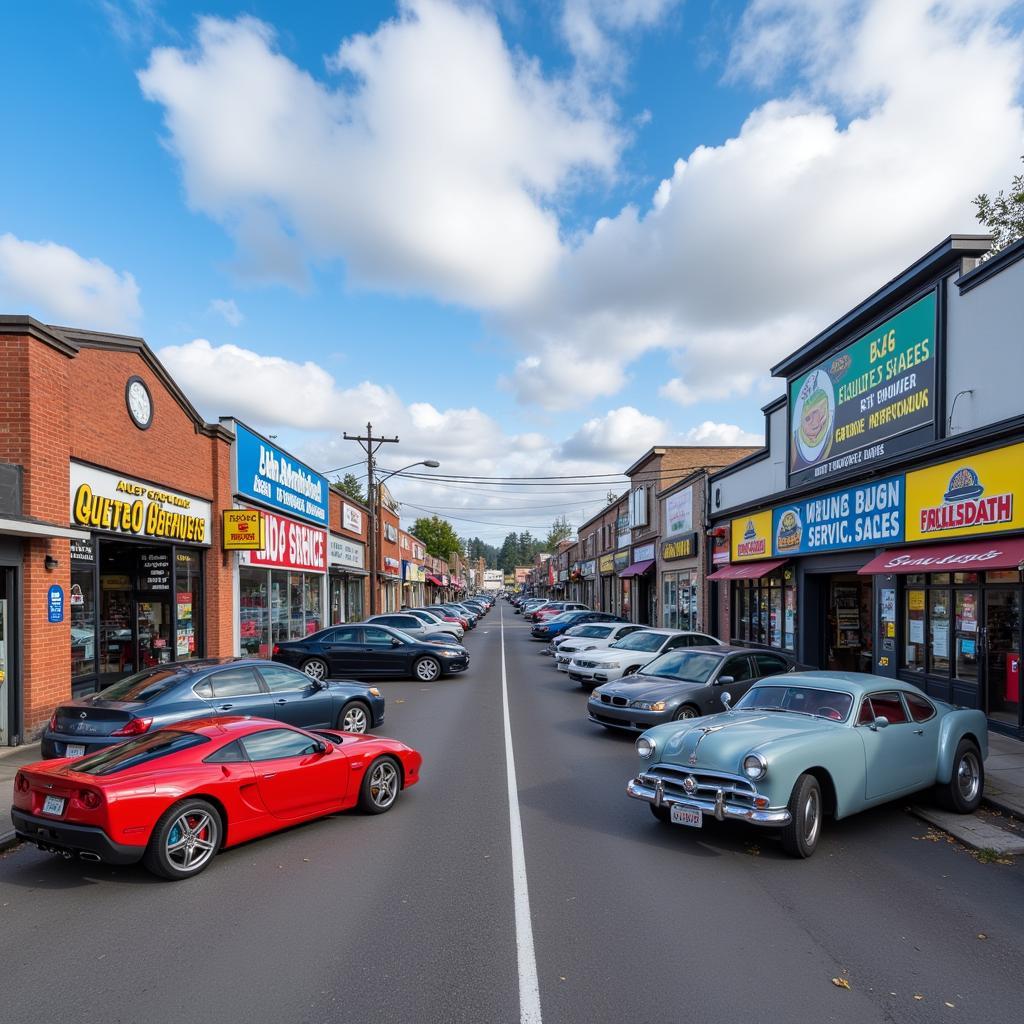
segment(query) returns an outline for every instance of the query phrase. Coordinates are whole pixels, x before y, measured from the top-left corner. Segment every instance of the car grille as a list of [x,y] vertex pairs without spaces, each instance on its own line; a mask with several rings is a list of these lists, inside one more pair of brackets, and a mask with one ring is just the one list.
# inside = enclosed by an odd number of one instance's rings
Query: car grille
[[628,698],[621,696],[610,696],[606,694],[600,694],[601,702],[605,704],[610,704],[619,707],[624,707],[628,706]]
[[597,667],[598,663],[594,661],[586,660],[576,660],[575,663],[578,667],[587,668],[593,668]]
[[[754,785],[745,778],[728,774],[696,769],[690,770],[677,766],[658,763],[640,774],[651,786],[658,781],[662,781],[666,794],[686,800],[687,796],[714,801],[717,790],[721,789],[726,800],[731,805],[752,808],[756,791]],[[682,783],[688,777],[693,777],[697,782],[696,788],[692,793],[688,793]]]

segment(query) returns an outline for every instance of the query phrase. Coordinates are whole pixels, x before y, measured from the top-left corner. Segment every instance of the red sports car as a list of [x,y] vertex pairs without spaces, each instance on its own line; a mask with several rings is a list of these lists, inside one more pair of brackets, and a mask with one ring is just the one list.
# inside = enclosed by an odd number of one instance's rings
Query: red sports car
[[38,762],[21,769],[15,777],[12,817],[18,837],[64,857],[120,864],[142,861],[149,870],[168,879],[184,879],[200,872],[221,848],[242,843],[307,820],[357,806],[373,815],[390,809],[403,789],[418,782],[422,756],[402,742],[370,735],[324,730],[312,732],[264,719],[228,717],[187,720],[82,758]]

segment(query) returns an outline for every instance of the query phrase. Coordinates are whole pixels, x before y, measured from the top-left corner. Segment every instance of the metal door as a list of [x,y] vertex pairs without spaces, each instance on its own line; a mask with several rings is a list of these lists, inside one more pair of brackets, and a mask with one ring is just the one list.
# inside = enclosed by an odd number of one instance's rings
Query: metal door
[[7,745],[9,741],[8,707],[11,688],[11,668],[9,655],[8,620],[7,580],[8,572],[0,569],[0,745]]

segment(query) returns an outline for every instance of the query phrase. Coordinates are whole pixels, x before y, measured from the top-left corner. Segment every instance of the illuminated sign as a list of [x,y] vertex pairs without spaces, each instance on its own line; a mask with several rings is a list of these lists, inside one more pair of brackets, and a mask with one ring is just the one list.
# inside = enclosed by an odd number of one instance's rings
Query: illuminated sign
[[222,514],[223,526],[222,531],[223,549],[228,550],[262,550],[266,541],[264,523],[259,510],[225,510]]

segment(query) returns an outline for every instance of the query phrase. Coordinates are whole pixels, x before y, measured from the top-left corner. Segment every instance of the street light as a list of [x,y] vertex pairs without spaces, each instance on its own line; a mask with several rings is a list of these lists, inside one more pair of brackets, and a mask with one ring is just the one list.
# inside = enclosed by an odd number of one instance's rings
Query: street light
[[374,473],[368,480],[368,502],[370,519],[368,533],[371,542],[370,561],[371,570],[370,591],[370,614],[374,616],[377,612],[377,589],[376,585],[378,554],[380,549],[378,511],[380,496],[380,487],[385,481],[410,469],[419,466],[438,468],[441,464],[436,460],[428,459],[418,461],[388,473],[376,480]]

